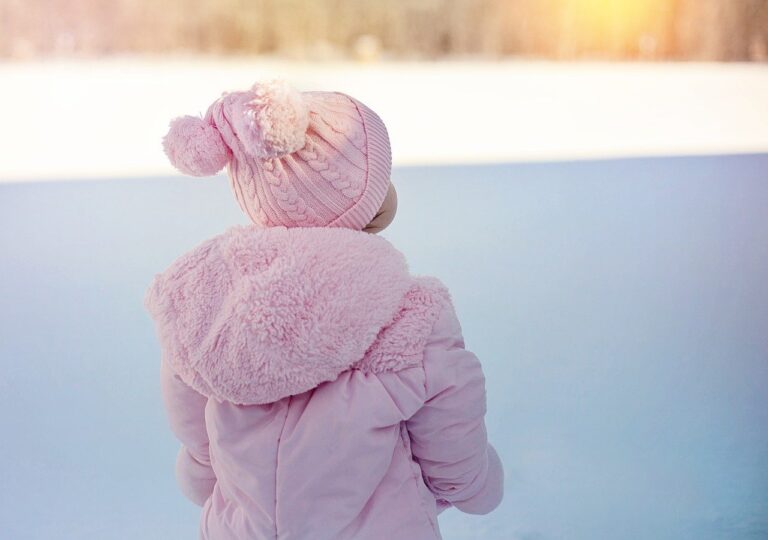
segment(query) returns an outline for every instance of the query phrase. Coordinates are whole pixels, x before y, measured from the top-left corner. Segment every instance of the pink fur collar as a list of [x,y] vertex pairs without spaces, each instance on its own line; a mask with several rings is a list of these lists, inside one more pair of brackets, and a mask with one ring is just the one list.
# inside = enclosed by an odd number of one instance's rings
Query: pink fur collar
[[303,228],[235,226],[181,256],[163,273],[156,275],[146,294],[145,305],[155,321],[163,355],[182,380],[206,396],[241,404],[269,403],[286,396],[304,392],[352,367],[373,372],[402,369],[420,363],[423,347],[442,306],[451,299],[446,288],[435,278],[410,276],[404,256],[382,237],[343,228]]

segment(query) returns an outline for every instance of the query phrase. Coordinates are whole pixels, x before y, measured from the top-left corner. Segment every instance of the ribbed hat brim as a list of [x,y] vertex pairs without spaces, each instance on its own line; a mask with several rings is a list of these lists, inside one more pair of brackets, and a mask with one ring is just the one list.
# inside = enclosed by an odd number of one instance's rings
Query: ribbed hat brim
[[356,106],[362,118],[366,136],[367,156],[367,171],[365,187],[360,199],[342,215],[328,225],[335,227],[344,227],[361,230],[371,221],[381,207],[389,188],[391,171],[391,149],[388,133],[382,120],[376,113],[362,103],[348,96]]

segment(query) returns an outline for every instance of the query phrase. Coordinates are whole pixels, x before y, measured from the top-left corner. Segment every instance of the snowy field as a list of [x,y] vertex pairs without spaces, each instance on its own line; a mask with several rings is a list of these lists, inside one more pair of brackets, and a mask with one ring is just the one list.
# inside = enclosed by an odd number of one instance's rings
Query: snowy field
[[[726,157],[662,158],[560,163],[398,168],[394,174],[401,200],[399,216],[384,235],[406,254],[415,273],[439,275],[453,291],[468,346],[484,361],[488,385],[488,428],[506,466],[506,497],[500,509],[485,517],[466,516],[451,509],[440,516],[446,540],[754,540],[768,538],[768,286],[768,154]],[[100,182],[14,183],[0,185],[0,247],[3,263],[0,284],[0,479],[0,537],[11,540],[195,539],[199,510],[179,494],[172,476],[177,445],[167,427],[159,396],[157,341],[140,301],[151,278],[177,255],[232,224],[245,222],[224,179],[195,181],[164,177]]]
[[[407,255],[414,273],[438,275],[452,290],[468,347],[482,359],[488,380],[488,431],[506,466],[506,496],[501,508],[487,516],[467,516],[451,509],[439,516],[445,540],[762,540],[768,537],[768,70],[765,66],[545,64],[504,64],[317,68],[289,65],[284,70],[301,87],[338,88],[359,96],[381,113],[392,133],[400,207],[395,223],[382,234]],[[223,87],[240,87],[282,68],[275,63],[213,62],[0,64],[0,112],[6,126],[0,136],[0,212],[0,540],[160,540],[197,538],[198,509],[179,494],[173,476],[177,443],[168,429],[160,398],[158,344],[141,300],[151,279],[178,255],[235,223],[246,223],[224,179],[186,179],[173,175],[158,146],[170,115],[202,112]]]
[[280,75],[302,90],[339,90],[355,96],[381,114],[390,132],[396,165],[481,163],[645,156],[692,155],[768,152],[768,64],[637,64],[520,62],[476,63],[462,62],[358,64],[311,64],[270,60],[184,58],[161,60],[129,58],[114,60],[0,64],[0,115],[6,128],[0,131],[0,180],[71,179],[168,175],[174,173],[161,151],[159,142],[173,116],[202,113],[223,90],[245,89],[258,80]]

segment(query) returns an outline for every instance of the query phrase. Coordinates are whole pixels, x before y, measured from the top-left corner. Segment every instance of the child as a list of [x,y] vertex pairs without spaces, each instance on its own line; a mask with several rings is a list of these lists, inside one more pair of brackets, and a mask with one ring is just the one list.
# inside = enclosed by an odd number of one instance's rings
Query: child
[[435,278],[410,276],[404,256],[377,233],[393,221],[397,197],[390,180],[391,156],[387,130],[378,115],[354,98],[335,92],[299,92],[278,81],[255,84],[249,91],[224,93],[202,117],[175,118],[163,142],[168,158],[181,172],[196,176],[214,175],[226,165],[237,202],[255,225],[235,226],[186,253],[155,278],[144,301],[156,324],[162,350],[161,373],[162,391],[172,429],[182,443],[175,472],[183,494],[202,507],[200,538],[213,540],[280,539],[423,540],[441,538],[436,515],[450,506],[471,514],[487,514],[500,504],[504,488],[500,458],[487,440],[485,380],[478,358],[466,349],[448,290]]

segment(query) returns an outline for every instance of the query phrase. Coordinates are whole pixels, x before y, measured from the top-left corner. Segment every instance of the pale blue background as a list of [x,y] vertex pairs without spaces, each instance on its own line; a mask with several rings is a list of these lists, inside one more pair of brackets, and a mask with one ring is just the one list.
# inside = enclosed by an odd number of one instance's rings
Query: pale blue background
[[[768,538],[768,154],[757,155],[396,169],[394,176],[400,198],[399,216],[384,235],[406,254],[415,273],[438,275],[452,290],[467,344],[484,362],[488,391],[488,429],[506,467],[506,496],[501,508],[486,517],[466,516],[450,509],[440,517],[445,539],[568,540],[631,539],[754,540]],[[199,510],[178,493],[172,473],[177,445],[167,427],[158,390],[158,346],[141,298],[152,276],[183,252],[235,223],[245,223],[223,177],[214,180],[172,178],[0,185],[0,539],[196,539]]]

